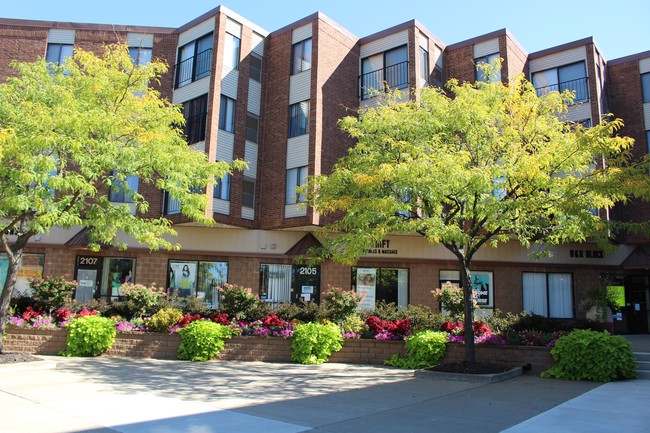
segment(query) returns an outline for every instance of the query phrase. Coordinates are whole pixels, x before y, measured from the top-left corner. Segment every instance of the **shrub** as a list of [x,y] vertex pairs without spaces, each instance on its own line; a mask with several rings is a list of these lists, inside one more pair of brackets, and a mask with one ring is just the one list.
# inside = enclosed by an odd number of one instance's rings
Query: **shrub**
[[324,316],[323,311],[318,304],[312,301],[306,302],[301,299],[298,303],[289,303],[283,304],[276,310],[276,314],[287,321],[310,322],[317,322]]
[[587,380],[605,382],[622,379],[631,379],[637,377],[635,359],[629,342],[620,336],[612,336],[607,331],[599,332],[588,330],[575,330],[568,335],[560,338],[551,350],[551,354],[555,362],[554,366],[542,373],[542,376],[568,380]]
[[154,314],[151,318],[149,325],[152,331],[159,332],[168,332],[172,326],[176,325],[179,320],[183,315],[180,309],[173,308],[163,308]]
[[347,317],[341,325],[341,328],[344,334],[361,334],[365,332],[367,328],[364,320],[357,314],[352,315]]
[[390,359],[384,361],[385,364],[397,367],[411,369],[427,368],[440,363],[445,355],[447,339],[445,332],[438,332],[430,330],[423,330],[406,337],[406,357],[401,357],[397,354],[393,355]]
[[228,315],[239,320],[256,320],[266,316],[268,309],[264,312],[260,310],[264,307],[260,306],[261,301],[253,294],[251,289],[235,285],[224,283],[222,287],[218,287],[219,292],[221,297],[220,302],[220,312]]
[[77,287],[76,281],[68,281],[62,276],[54,276],[42,278],[34,278],[29,281],[29,285],[32,291],[32,295],[37,305],[43,308],[49,312],[65,306],[72,298],[72,296]]
[[197,314],[203,317],[207,317],[211,315],[211,310],[204,304],[202,299],[195,297],[187,297],[178,299],[177,304],[182,305],[182,312],[185,314],[195,315]]
[[371,332],[375,333],[374,338],[379,339],[402,339],[411,332],[411,325],[409,319],[393,320],[382,320],[375,316],[371,316],[366,319],[366,325]]
[[323,307],[326,311],[325,313],[327,318],[337,323],[342,323],[347,317],[353,315],[357,310],[358,305],[363,299],[363,295],[350,291],[346,291],[340,288],[332,287],[328,291],[323,298]]
[[98,315],[88,315],[90,316],[79,317],[75,319],[68,325],[69,333],[67,339],[66,349],[60,353],[64,356],[97,356],[105,352],[111,348],[115,340],[116,335],[115,322],[108,318],[102,317]]
[[441,324],[449,318],[441,314],[433,312],[429,307],[420,305],[415,306],[413,305],[409,305],[400,311],[404,318],[409,319],[413,331],[416,331],[426,329],[440,329]]
[[[464,306],[463,289],[455,286],[451,282],[447,282],[442,285],[442,288],[438,288],[432,291],[434,298],[440,302],[445,310],[448,311],[452,318],[458,319],[464,316]],[[477,306],[476,300],[473,299],[474,307],[475,309]]]
[[201,361],[207,361],[212,359],[224,348],[225,344],[224,339],[232,338],[233,332],[229,327],[206,320],[200,320],[190,323],[188,326],[177,331],[181,336],[181,342],[178,351],[177,357],[182,360]]
[[293,331],[293,340],[291,346],[292,352],[291,359],[302,364],[320,364],[327,361],[332,354],[342,348],[343,340],[339,327],[332,323],[318,324],[320,323],[304,323],[296,326]]
[[120,286],[119,290],[127,297],[128,302],[132,304],[134,316],[143,317],[155,313],[160,298],[164,296],[164,292],[153,285],[147,287],[147,286],[140,284],[125,283]]

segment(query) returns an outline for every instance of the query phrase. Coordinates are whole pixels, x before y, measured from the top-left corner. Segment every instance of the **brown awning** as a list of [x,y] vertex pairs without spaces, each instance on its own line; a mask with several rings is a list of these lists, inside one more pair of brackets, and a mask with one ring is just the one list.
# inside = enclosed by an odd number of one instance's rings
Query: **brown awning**
[[[78,232],[69,239],[65,244],[65,246],[74,247],[83,247],[83,248],[87,247],[90,241],[88,235],[89,231],[88,227],[84,227]],[[107,248],[111,247],[111,245],[100,243],[101,248]]]
[[625,268],[650,268],[650,246],[641,245],[636,247],[634,251],[623,261],[622,266]]
[[286,252],[286,255],[293,256],[303,256],[308,255],[308,249],[315,247],[321,247],[322,245],[316,238],[312,233],[308,233],[302,238],[292,247]]

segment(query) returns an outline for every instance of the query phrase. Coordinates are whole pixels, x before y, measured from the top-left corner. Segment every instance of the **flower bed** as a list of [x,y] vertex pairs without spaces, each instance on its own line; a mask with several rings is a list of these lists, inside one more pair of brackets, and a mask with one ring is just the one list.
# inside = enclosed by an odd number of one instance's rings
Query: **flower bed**
[[[291,362],[291,338],[244,336],[236,336],[226,342],[224,350],[218,355],[216,359],[227,360],[281,362]],[[118,332],[115,344],[104,356],[168,359],[176,359],[180,336],[176,334],[156,333],[128,333]],[[511,366],[523,366],[531,363],[533,373],[538,373],[552,366],[549,347],[538,347],[498,345],[476,345],[476,361]],[[20,328],[11,326],[8,330],[7,338],[4,344],[4,351],[11,352],[50,355],[56,355],[65,348],[67,329],[42,329]],[[395,353],[405,354],[404,341],[392,340],[360,339],[349,339],[344,342],[342,350],[333,354],[329,362],[361,364],[381,364]],[[464,346],[459,343],[448,343],[446,352],[443,362],[453,362],[463,360]]]

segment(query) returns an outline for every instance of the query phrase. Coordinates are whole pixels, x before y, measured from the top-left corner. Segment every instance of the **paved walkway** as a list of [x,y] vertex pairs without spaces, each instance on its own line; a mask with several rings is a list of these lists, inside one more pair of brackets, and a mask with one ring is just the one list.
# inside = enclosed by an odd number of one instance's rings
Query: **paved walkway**
[[143,359],[45,357],[47,363],[57,368],[0,367],[0,431],[10,433],[144,433],[217,433],[370,432],[374,433],[463,432],[646,432],[650,430],[650,412],[646,410],[650,396],[650,381],[630,381],[607,384],[561,381],[524,376],[495,384],[484,384],[413,378],[412,372],[385,367],[339,364],[307,365],[246,362],[221,362],[197,363]]

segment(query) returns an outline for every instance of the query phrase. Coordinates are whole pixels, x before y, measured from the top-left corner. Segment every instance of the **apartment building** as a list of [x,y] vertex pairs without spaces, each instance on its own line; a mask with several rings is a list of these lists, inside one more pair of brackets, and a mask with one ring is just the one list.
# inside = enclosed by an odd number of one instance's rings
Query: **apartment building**
[[[627,123],[622,133],[636,139],[635,156],[647,155],[650,136],[650,51],[607,62],[591,37],[529,54],[506,28],[448,46],[415,19],[361,39],[319,12],[272,32],[267,31],[221,5],[179,28],[162,28],[0,19],[0,78],[11,74],[10,61],[32,61],[40,57],[59,63],[77,47],[98,51],[104,43],[120,41],[128,43],[134,62],[146,62],[155,57],[166,60],[170,68],[158,87],[164,96],[183,107],[188,145],[218,161],[246,160],[249,168],[227,177],[207,191],[216,226],[207,229],[188,222],[179,212],[179,203],[160,190],[138,190],[150,200],[149,215],[164,215],[175,223],[182,251],[150,253],[146,247],[131,242],[127,251],[105,248],[95,254],[86,248],[85,229],[55,230],[32,241],[21,271],[21,288],[27,287],[27,278],[40,275],[61,274],[79,281],[78,300],[119,298],[117,287],[125,281],[156,284],[185,296],[198,296],[209,306],[218,307],[217,286],[225,281],[250,287],[268,302],[317,301],[329,285],[355,290],[362,275],[373,275],[374,296],[366,300],[368,308],[380,301],[424,305],[439,310],[430,292],[444,282],[460,280],[455,258],[441,246],[432,246],[418,236],[392,236],[373,248],[353,267],[327,262],[317,266],[298,265],[293,261],[319,242],[313,231],[330,221],[302,204],[305,200],[294,190],[309,175],[328,173],[354,142],[337,128],[337,119],[374,104],[385,83],[392,88],[406,89],[440,85],[452,77],[461,81],[502,80],[523,72],[541,95],[553,91],[574,90],[576,97],[565,118],[591,126],[611,111]],[[482,290],[480,303],[484,311],[529,311],[549,317],[568,318],[585,316],[578,307],[586,292],[606,277],[625,287],[626,305],[614,324],[618,332],[648,332],[650,249],[646,238],[626,236],[614,254],[605,254],[595,245],[587,243],[555,246],[552,257],[536,261],[517,242],[481,251],[474,260],[474,281]],[[647,221],[650,205],[644,203],[600,213],[604,217]],[[487,78],[475,65],[502,59],[500,73]],[[128,203],[129,196],[111,191],[110,199],[118,204]],[[127,179],[136,188],[137,179]]]

